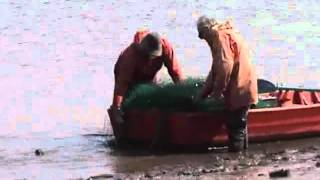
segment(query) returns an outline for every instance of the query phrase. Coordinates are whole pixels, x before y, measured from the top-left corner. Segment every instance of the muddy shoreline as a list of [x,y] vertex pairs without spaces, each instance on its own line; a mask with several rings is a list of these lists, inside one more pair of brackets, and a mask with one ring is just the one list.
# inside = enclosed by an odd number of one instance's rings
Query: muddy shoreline
[[[316,145],[320,144],[318,138],[260,144],[252,144],[246,154],[236,155],[223,152],[208,152],[152,154],[142,150],[130,149],[126,151],[121,151],[105,145],[105,134],[112,134],[112,129],[106,114],[106,109],[111,104],[114,84],[113,69],[120,52],[131,43],[135,32],[142,27],[147,27],[166,36],[174,46],[186,76],[207,76],[212,57],[207,45],[198,38],[196,23],[197,17],[203,14],[211,15],[222,21],[233,17],[236,26],[253,48],[253,59],[259,77],[269,80],[281,86],[312,88],[320,88],[320,65],[318,60],[319,44],[319,27],[320,17],[318,11],[320,7],[319,3],[306,1],[245,1],[208,1],[202,0],[180,1],[172,0],[160,2],[153,0],[140,3],[130,0],[125,1],[113,0],[104,1],[100,0],[81,1],[75,0],[56,1],[52,0],[31,1],[25,0],[6,0],[0,2],[0,7],[3,17],[0,21],[1,66],[0,77],[1,84],[0,123],[0,179],[28,180],[59,179],[109,179],[265,179],[269,179],[269,172],[280,169],[289,169],[289,179],[314,179],[320,175],[318,152]],[[160,75],[165,79],[169,76],[164,68]]]
[[[82,179],[213,179],[261,179],[280,178],[299,179],[309,177],[316,177],[320,170],[320,138],[310,138],[306,139],[301,139],[293,141],[283,141],[258,144],[251,144],[249,151],[238,153],[228,153],[226,149],[212,150],[205,152],[190,152],[186,154],[182,154],[170,152],[162,152],[162,154],[155,154],[148,151],[143,152],[125,151],[119,152],[114,152],[114,155],[120,155],[129,158],[117,165],[116,173],[112,174],[98,174]],[[132,161],[128,160],[131,157],[137,157]]]

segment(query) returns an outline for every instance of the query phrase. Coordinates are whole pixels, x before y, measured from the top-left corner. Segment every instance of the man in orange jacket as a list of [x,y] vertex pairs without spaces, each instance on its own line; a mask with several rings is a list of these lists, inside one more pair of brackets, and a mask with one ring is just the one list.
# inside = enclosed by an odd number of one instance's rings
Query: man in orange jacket
[[121,124],[124,120],[122,118],[120,108],[126,94],[129,89],[138,83],[145,82],[149,82],[151,83],[156,81],[156,75],[163,65],[165,65],[167,69],[169,74],[174,82],[175,83],[181,82],[183,78],[182,72],[175,53],[172,46],[169,41],[162,37],[156,32],[150,32],[146,30],[142,31],[138,31],[134,36],[134,40],[120,55],[115,65],[114,70],[115,84],[114,89],[113,102],[109,110],[109,114],[112,119],[113,117],[116,122]]
[[244,40],[239,33],[235,31],[230,21],[220,24],[216,20],[203,16],[198,19],[197,26],[200,39],[204,39],[210,47],[213,60],[211,70],[206,80],[204,87],[198,97],[198,99],[209,97],[218,98],[224,97],[228,112],[230,116],[226,122],[229,140],[229,151],[234,152],[242,151],[241,150],[247,147],[247,117],[249,108],[252,104],[256,104],[258,100],[257,81],[256,75],[249,55],[249,49]]

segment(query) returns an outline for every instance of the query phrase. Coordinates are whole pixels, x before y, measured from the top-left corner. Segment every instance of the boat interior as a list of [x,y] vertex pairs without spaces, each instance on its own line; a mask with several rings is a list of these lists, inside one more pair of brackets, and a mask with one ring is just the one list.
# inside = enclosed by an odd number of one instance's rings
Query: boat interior
[[314,89],[308,89],[288,88],[278,88],[277,90],[272,92],[264,93],[259,94],[259,100],[266,101],[264,102],[271,101],[276,101],[277,105],[275,106],[280,107],[297,106],[308,105],[319,104],[320,106],[320,90]]

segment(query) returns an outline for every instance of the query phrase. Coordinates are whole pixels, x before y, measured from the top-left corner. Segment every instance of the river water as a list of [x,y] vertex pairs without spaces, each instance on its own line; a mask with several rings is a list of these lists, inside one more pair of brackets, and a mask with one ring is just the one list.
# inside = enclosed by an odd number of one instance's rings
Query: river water
[[[0,179],[70,179],[85,178],[101,174],[133,174],[132,179],[140,177],[136,172],[144,172],[161,166],[165,168],[174,167],[178,173],[180,165],[184,168],[189,167],[196,169],[207,161],[209,157],[216,156],[214,152],[202,154],[181,154],[161,156],[150,155],[137,152],[128,154],[109,147],[108,143],[112,138],[112,133],[105,110],[111,103],[113,87],[113,67],[121,50],[130,43],[136,30],[146,27],[167,37],[174,46],[185,74],[192,76],[206,76],[211,63],[210,52],[205,42],[198,39],[195,24],[198,17],[203,14],[210,15],[221,21],[232,18],[237,28],[247,40],[252,50],[253,60],[260,78],[268,79],[281,86],[320,88],[320,62],[318,55],[320,44],[320,3],[314,0],[273,2],[264,0],[258,1],[250,0],[242,2],[233,0],[217,1],[192,0],[188,1],[176,0],[161,1],[157,0],[144,1],[136,0],[107,0],[0,0],[0,92],[1,96],[0,111]],[[292,149],[301,149],[293,152],[304,168],[308,158],[312,163],[307,164],[315,168],[301,170],[303,176],[296,173],[293,177],[312,177],[320,174],[311,160],[317,157],[316,147],[311,147],[318,139],[303,141],[294,141],[287,152],[292,153]],[[249,153],[259,152],[266,148],[271,150],[280,143],[264,145],[253,145]],[[249,177],[255,177],[255,170],[238,170],[243,175],[249,172]],[[220,178],[228,177],[233,178],[239,177],[227,171]],[[45,151],[43,156],[34,156],[36,148]],[[214,172],[204,178],[219,177]],[[272,165],[259,165],[259,171]],[[163,78],[168,78],[166,71],[161,71]],[[174,174],[169,178],[180,178]],[[268,178],[262,174],[259,178]],[[290,164],[296,162],[289,159]],[[288,162],[279,167],[287,166]]]

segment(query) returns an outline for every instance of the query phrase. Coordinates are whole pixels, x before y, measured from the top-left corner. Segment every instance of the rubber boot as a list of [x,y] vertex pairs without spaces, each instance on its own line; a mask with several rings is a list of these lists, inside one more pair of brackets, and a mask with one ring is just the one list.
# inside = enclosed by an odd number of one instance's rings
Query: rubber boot
[[230,111],[230,116],[227,121],[227,126],[229,142],[228,147],[229,152],[238,152],[243,151],[243,150],[248,148],[247,126],[247,121],[248,107],[244,107],[246,108],[241,108],[235,111]]

